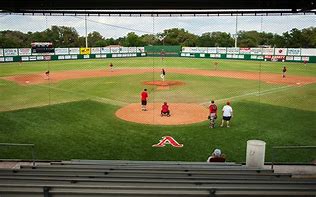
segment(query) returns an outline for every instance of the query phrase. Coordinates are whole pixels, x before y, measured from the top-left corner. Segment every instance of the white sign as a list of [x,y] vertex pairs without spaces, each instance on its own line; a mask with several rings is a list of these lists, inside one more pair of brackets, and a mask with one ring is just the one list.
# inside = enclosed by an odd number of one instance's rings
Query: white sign
[[215,53],[213,54],[217,53],[217,48],[215,47],[208,47],[207,49],[208,53]]
[[135,47],[129,47],[128,49],[129,53],[136,53],[137,52],[137,48]]
[[[251,48],[251,54],[254,55],[261,55],[262,53],[262,48]],[[258,58],[253,58],[256,59]],[[251,59],[253,59],[252,57]]]
[[36,60],[36,56],[30,56],[29,59],[31,61],[35,61]]
[[274,48],[263,48],[262,50],[262,54],[265,55],[274,55]]
[[4,57],[1,57],[0,60],[0,62],[4,62]]
[[204,52],[203,54],[200,54],[200,57],[205,57],[205,56]]
[[108,47],[102,47],[101,50],[101,54],[107,54],[111,53],[111,49]]
[[302,60],[305,61],[309,61],[309,57],[302,57]]
[[78,58],[77,55],[71,55],[71,59],[77,59]]
[[31,48],[20,48],[18,49],[19,55],[20,56],[27,56],[31,55]]
[[222,54],[226,54],[226,48],[222,47],[217,47],[217,53]]
[[301,51],[300,48],[288,48],[287,51],[288,56],[289,55],[293,55],[298,56],[296,55],[301,55]]
[[89,59],[90,56],[88,55],[84,55],[83,58],[85,59]]
[[71,55],[65,55],[65,59],[71,59]]
[[191,49],[190,53],[198,53],[198,48],[196,47],[192,47],[189,49]]
[[293,61],[294,59],[294,57],[292,56],[286,56],[286,60],[289,61]]
[[61,60],[65,59],[65,57],[63,56],[58,56],[58,59]]
[[182,52],[186,53],[190,53],[191,51],[191,47],[182,47]]
[[240,49],[239,53],[242,54],[251,54],[251,49],[249,48],[240,48]]
[[5,57],[5,61],[8,62],[12,62],[13,61],[13,57]]
[[301,61],[301,57],[299,56],[295,56],[294,59],[294,61]]
[[18,49],[16,48],[13,49],[13,48],[9,49],[4,49],[4,56],[18,56]]
[[137,47],[137,53],[144,53],[145,52],[145,48],[143,47]]
[[316,49],[312,48],[302,48],[301,51],[301,55],[304,56],[316,56]]
[[121,47],[120,49],[120,53],[128,53],[129,52],[129,48],[127,47]]
[[207,48],[205,47],[198,47],[199,54],[200,53],[207,53]]
[[99,47],[92,47],[91,50],[91,54],[100,54],[101,52],[101,48]]
[[227,48],[227,54],[239,54],[239,48]]
[[29,61],[29,57],[24,57],[26,56],[20,58],[22,59],[20,60],[25,61]]
[[69,54],[69,52],[68,48],[55,48],[55,54],[58,55],[65,55]]
[[3,56],[3,49],[0,49],[0,56]]
[[275,55],[287,55],[287,48],[275,48]]
[[77,55],[80,54],[80,48],[69,48],[69,54],[73,55]]
[[44,56],[37,56],[37,58],[36,56],[37,60],[44,60]]
[[120,53],[120,48],[118,47],[112,48],[111,46],[110,50],[111,48],[111,53]]

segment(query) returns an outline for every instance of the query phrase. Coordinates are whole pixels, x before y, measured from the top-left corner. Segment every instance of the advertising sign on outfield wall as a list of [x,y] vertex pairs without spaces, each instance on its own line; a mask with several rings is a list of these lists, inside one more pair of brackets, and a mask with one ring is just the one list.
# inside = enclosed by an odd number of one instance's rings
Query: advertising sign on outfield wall
[[4,55],[3,53],[3,49],[0,49],[0,57]]
[[191,48],[191,53],[198,53],[198,48],[196,47],[191,47],[190,50]]
[[191,52],[191,48],[189,47],[182,47],[182,52],[186,53],[190,53]]
[[137,47],[137,52],[142,53],[146,52],[145,51],[145,48],[143,47]]
[[12,62],[13,61],[13,57],[5,57],[5,61],[8,62]]
[[198,49],[196,49],[200,52],[198,53],[207,53],[207,48],[205,47],[198,47]]
[[92,47],[91,50],[91,54],[100,54],[101,52],[101,48],[99,47]]
[[227,48],[227,54],[239,54],[239,48],[235,48],[234,47],[230,48]]
[[55,54],[58,55],[68,55],[69,53],[69,52],[68,48],[55,48]]
[[0,60],[0,62],[4,62],[4,57],[1,57]]
[[242,54],[251,54],[251,49],[249,48],[240,48],[239,53]]
[[129,47],[128,49],[129,53],[136,53],[137,52],[137,48],[135,47]]
[[309,61],[309,57],[302,57],[302,61]]
[[69,48],[69,54],[74,55],[79,55],[80,53],[80,49],[78,48]]
[[291,56],[291,55],[296,56],[300,56],[301,55],[301,51],[300,48],[288,48],[287,50],[287,54]]
[[29,61],[29,57],[24,57],[26,56],[20,58],[22,59],[20,60],[25,61]]
[[110,50],[111,48],[111,53],[120,53],[120,48],[118,47],[111,47]]
[[265,55],[274,55],[274,48],[263,48],[262,50],[262,54]]
[[128,53],[128,47],[121,47],[120,49],[120,53]]
[[19,56],[27,56],[31,55],[31,48],[19,48],[18,50]]
[[[261,55],[262,53],[262,48],[251,48],[251,54],[254,55]],[[251,58],[254,59],[258,59],[256,58]]]
[[316,49],[312,48],[302,48],[301,51],[301,55],[304,56],[316,56]]
[[287,55],[287,48],[275,48],[275,53],[273,54],[278,55]]
[[89,48],[80,48],[80,54],[85,55],[91,54],[91,49]]
[[208,47],[207,49],[208,53],[213,53],[213,54],[217,53],[217,48],[215,47]]
[[17,56],[18,54],[18,49],[16,48],[11,48],[9,49],[4,49],[4,56]]
[[226,48],[222,47],[217,47],[217,52],[220,54],[226,54]]
[[106,54],[111,53],[111,49],[108,47],[102,47],[101,50],[101,54]]

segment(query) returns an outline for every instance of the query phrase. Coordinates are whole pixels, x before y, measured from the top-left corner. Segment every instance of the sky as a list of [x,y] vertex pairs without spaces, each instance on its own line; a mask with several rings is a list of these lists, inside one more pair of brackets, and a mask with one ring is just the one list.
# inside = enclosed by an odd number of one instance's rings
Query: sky
[[[236,16],[221,16],[199,17],[128,17],[106,16],[87,16],[87,33],[95,31],[99,32],[106,38],[112,37],[116,38],[124,36],[129,32],[134,32],[139,35],[150,33],[158,33],[163,32],[164,29],[175,28],[183,28],[194,34],[199,35],[206,32],[220,31],[235,34],[236,30]],[[29,31],[33,32],[38,31],[42,31],[54,25],[74,27],[81,36],[85,36],[85,27],[84,16],[32,16],[10,15],[0,14],[0,31],[7,30],[17,30],[25,33]],[[238,16],[237,23],[237,27],[238,31],[248,31],[252,30],[269,32],[281,34],[294,28],[301,29],[313,26],[315,27],[316,21],[316,15],[293,15],[291,16]]]

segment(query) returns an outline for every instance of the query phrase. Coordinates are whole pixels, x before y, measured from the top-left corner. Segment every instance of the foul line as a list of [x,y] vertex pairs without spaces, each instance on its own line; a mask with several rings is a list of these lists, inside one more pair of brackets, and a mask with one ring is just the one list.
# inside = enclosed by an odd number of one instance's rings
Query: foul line
[[[218,102],[226,101],[229,100],[233,100],[233,99],[245,97],[250,96],[260,96],[274,93],[286,90],[292,88],[298,88],[301,86],[297,86],[287,85],[288,86],[276,87],[278,88],[273,88],[259,92],[259,91],[252,92],[240,95],[224,98],[216,100]],[[200,103],[200,105],[206,105],[210,104],[210,101],[206,102]]]

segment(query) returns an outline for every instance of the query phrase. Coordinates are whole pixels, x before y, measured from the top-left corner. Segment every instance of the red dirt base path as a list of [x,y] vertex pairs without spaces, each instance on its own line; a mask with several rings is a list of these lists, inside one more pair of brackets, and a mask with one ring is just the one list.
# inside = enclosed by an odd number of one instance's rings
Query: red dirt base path
[[[0,77],[3,79],[16,82],[20,84],[27,85],[46,83],[50,82],[55,83],[63,80],[74,79],[88,78],[99,77],[105,77],[125,75],[129,75],[149,73],[155,72],[159,73],[161,69],[155,69],[155,70],[147,68],[128,69],[117,69],[112,72],[108,70],[84,70],[62,71],[58,72],[51,71],[49,80],[47,80],[44,73],[17,75],[16,76]],[[214,77],[218,77],[239,79],[252,80],[260,80],[267,83],[281,84],[294,85],[299,86],[314,83],[316,83],[316,77],[300,76],[289,75],[285,78],[282,78],[282,74],[263,73],[259,74],[258,72],[248,72],[234,71],[210,70],[188,69],[171,68],[167,70],[167,73],[187,74],[192,75]]]
[[206,120],[209,113],[207,108],[197,104],[181,103],[168,103],[171,114],[170,118],[165,116],[161,117],[160,114],[162,103],[147,104],[147,111],[141,111],[141,103],[134,103],[126,106],[116,111],[115,115],[119,118],[130,122],[134,122],[138,123],[156,125],[170,125],[191,124],[201,122]]

